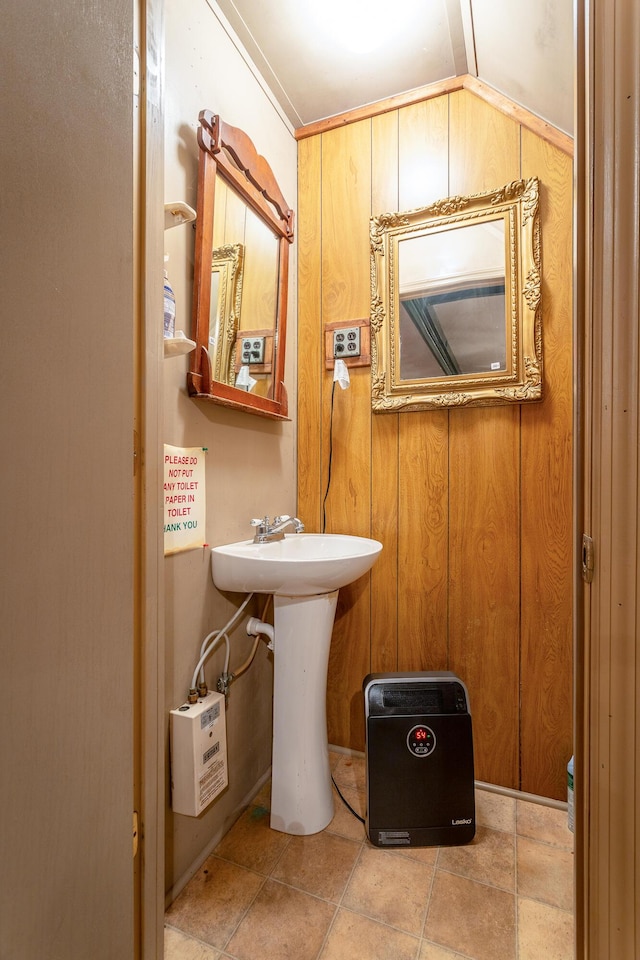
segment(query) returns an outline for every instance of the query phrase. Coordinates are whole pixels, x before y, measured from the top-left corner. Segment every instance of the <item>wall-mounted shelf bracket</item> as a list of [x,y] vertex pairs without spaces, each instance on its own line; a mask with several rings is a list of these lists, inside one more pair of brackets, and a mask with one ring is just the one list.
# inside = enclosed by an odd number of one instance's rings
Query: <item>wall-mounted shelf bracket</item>
[[164,228],[165,230],[196,219],[196,211],[183,201],[178,201],[171,203],[164,204]]
[[196,347],[196,343],[192,340],[188,339],[182,331],[178,330],[175,337],[165,337],[163,341],[164,345],[164,358],[184,355],[193,351]]

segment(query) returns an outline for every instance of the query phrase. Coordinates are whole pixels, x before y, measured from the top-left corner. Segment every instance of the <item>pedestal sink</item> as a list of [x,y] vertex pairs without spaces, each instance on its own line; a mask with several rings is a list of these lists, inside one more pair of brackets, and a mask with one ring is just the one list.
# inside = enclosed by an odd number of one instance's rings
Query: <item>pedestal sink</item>
[[329,650],[339,588],[357,579],[370,569],[382,549],[382,544],[372,539],[336,534],[302,534],[286,534],[284,539],[270,543],[256,543],[250,540],[212,548],[211,555],[213,581],[219,589],[227,591],[269,593],[274,594],[274,694],[271,827],[290,834],[305,835],[322,831],[333,818],[333,808],[326,725],[326,687]]

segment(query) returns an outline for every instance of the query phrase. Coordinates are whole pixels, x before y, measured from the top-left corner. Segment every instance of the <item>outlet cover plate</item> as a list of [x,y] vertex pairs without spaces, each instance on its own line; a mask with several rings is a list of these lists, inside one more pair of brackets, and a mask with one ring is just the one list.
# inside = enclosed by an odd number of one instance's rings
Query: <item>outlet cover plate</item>
[[265,337],[244,337],[241,341],[241,360],[242,364],[263,364],[265,361]]
[[[358,319],[328,322],[324,325],[325,337],[325,368],[328,372],[334,368],[335,359],[340,358],[350,367],[369,366],[371,362],[370,349],[370,325],[369,318],[360,320]],[[353,345],[353,349],[349,349],[349,345]]]
[[360,356],[360,327],[355,326],[338,329],[333,331],[333,354],[334,358],[338,358],[345,359],[349,357],[355,358]]

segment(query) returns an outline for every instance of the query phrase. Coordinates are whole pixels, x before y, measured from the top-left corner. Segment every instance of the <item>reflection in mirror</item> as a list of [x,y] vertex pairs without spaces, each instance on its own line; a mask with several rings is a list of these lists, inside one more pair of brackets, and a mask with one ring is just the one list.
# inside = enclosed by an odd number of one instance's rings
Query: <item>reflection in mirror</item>
[[233,369],[233,357],[238,321],[241,311],[244,258],[244,248],[242,243],[235,243],[214,248],[212,252],[212,264],[209,334],[209,354],[212,359],[212,374],[215,380],[233,385],[235,377]]
[[542,391],[542,343],[540,317],[540,240],[538,210],[538,180],[517,181],[491,193],[445,199],[427,207],[405,213],[384,214],[371,219],[372,310],[372,406],[373,410],[413,410],[428,407],[482,404],[541,399]]
[[283,380],[284,372],[289,245],[293,240],[293,212],[286,204],[270,168],[245,133],[225,123],[209,111],[201,111],[198,138],[200,153],[194,282],[193,336],[196,342],[188,378],[189,395],[278,419],[287,419],[287,396]]
[[399,280],[400,379],[409,380],[506,370],[505,253],[505,236],[504,221],[500,219],[451,230],[438,231],[400,241],[398,245]]

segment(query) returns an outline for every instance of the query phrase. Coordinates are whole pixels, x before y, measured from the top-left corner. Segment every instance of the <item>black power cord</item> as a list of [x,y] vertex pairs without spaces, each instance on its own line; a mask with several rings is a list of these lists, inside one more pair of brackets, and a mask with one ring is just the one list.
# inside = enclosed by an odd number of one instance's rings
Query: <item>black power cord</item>
[[332,386],[330,414],[330,430],[329,453],[328,470],[327,485],[323,501],[323,509],[322,528],[321,532],[324,533],[326,529],[326,502],[328,497],[331,481],[332,458],[333,448],[333,425],[334,399],[336,382],[334,379]]
[[350,811],[361,823],[365,824],[365,819],[358,814],[345,798],[341,792],[332,774],[331,776],[332,782],[340,798],[345,805]]
[[[327,484],[323,501],[322,533],[324,533],[326,528],[326,503],[330,488],[331,480],[333,445],[333,425],[334,403],[336,381],[334,380],[332,385],[330,415],[329,459],[328,462],[328,469]],[[350,811],[361,823],[365,824],[365,819],[360,816],[348,802],[341,792],[332,774],[331,776],[332,782],[340,798],[344,804]]]

